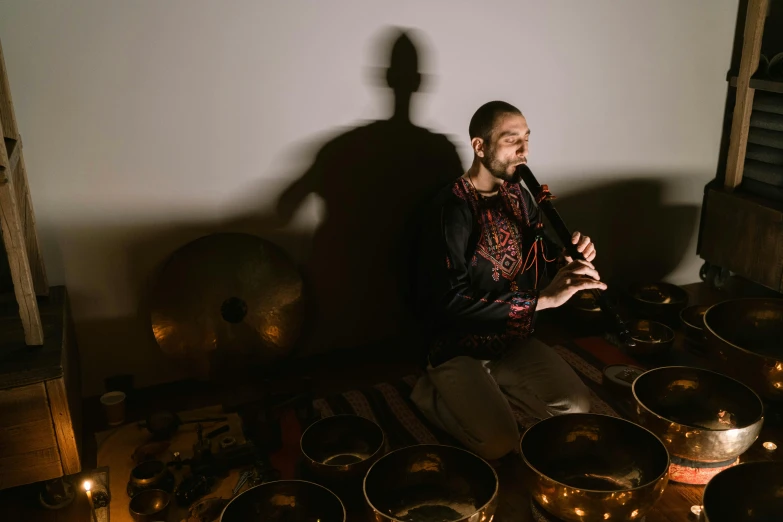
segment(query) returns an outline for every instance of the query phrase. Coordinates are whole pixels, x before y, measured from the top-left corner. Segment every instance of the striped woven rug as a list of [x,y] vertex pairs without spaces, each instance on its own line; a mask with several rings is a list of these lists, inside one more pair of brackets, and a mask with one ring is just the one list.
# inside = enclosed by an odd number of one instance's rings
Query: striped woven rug
[[[356,414],[374,421],[384,429],[392,449],[418,444],[438,444],[460,445],[455,439],[432,424],[422,415],[409,398],[418,376],[409,375],[394,383],[380,383],[366,389],[354,390],[314,401],[315,410],[323,417],[339,414]],[[601,386],[602,370],[605,366],[613,364],[628,364],[640,366],[638,362],[624,355],[618,348],[598,336],[576,340],[567,347],[561,346],[554,347],[560,356],[573,367],[591,391],[591,412],[623,417],[623,406]],[[514,413],[521,431],[532,425],[538,420],[514,408]]]

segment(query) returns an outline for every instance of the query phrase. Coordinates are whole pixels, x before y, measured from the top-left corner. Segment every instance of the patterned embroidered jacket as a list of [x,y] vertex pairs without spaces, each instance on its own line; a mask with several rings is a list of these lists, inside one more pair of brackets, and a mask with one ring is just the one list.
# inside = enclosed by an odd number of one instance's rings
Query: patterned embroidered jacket
[[418,311],[429,336],[429,362],[435,366],[458,355],[467,355],[484,360],[500,358],[512,340],[523,339],[532,333],[539,289],[548,283],[547,271],[553,267],[544,260],[556,260],[558,253],[554,242],[541,235],[539,210],[529,193],[518,184],[504,183],[496,195],[489,197],[480,196],[466,179],[460,178],[439,193],[428,212],[420,232],[418,283]]

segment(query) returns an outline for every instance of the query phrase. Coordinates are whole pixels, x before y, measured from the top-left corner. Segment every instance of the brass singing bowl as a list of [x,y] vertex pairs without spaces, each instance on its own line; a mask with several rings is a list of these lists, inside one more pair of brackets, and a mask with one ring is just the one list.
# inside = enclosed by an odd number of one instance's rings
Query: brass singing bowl
[[[581,323],[588,325],[595,325],[596,328],[603,328],[604,316],[598,302],[598,295],[592,291],[578,291],[566,303],[565,309],[571,318]],[[618,299],[611,294],[604,293],[604,295],[612,305],[618,304]]]
[[677,311],[686,306],[688,301],[688,294],[680,286],[662,282],[656,283],[647,283],[631,285],[629,289],[629,293],[634,304],[648,312],[657,313],[661,313],[673,310]]
[[675,337],[674,331],[665,324],[649,320],[643,319],[630,321],[626,325],[630,333],[631,338],[635,341],[635,346],[625,347],[631,355],[652,356],[659,356],[667,354],[671,349],[673,345]]
[[561,520],[579,522],[613,520],[640,520],[653,506],[662,494],[668,482],[669,455],[663,443],[650,431],[627,420],[599,414],[569,414],[547,418],[530,427],[522,437],[520,444],[522,456],[531,476],[532,496],[542,508]]
[[315,483],[299,480],[282,480],[269,482],[250,488],[232,499],[221,513],[219,522],[345,522],[346,512],[341,500],[328,489]]
[[734,459],[746,451],[757,438],[763,424],[763,404],[757,394],[740,382],[722,374],[702,369],[680,366],[653,368],[638,377],[631,386],[636,403],[637,421],[660,438],[672,456],[699,462],[724,462]]
[[497,506],[498,478],[493,468],[484,460],[468,451],[450,446],[425,444],[407,447],[388,453],[372,465],[364,480],[365,500],[371,511],[373,522],[458,522],[488,522],[494,515]]
[[696,344],[700,345],[704,343],[704,315],[710,306],[702,305],[693,305],[682,309],[680,312],[680,318],[685,334],[687,340]]
[[135,487],[142,488],[148,488],[163,480],[168,470],[167,466],[164,462],[157,460],[151,460],[140,463],[131,470],[129,482]]
[[705,332],[709,352],[723,365],[724,371],[754,389],[763,399],[771,401],[783,401],[783,299],[761,298],[745,298],[721,302],[709,308],[704,316]]
[[745,463],[724,470],[711,479],[706,486],[703,495],[702,514],[706,522],[778,522],[783,519],[783,461],[758,461]]
[[166,491],[155,489],[150,489],[141,492],[136,495],[130,500],[129,507],[129,511],[133,520],[137,522],[151,522],[166,519],[170,505],[171,495]]
[[384,431],[373,421],[357,415],[334,415],[317,421],[308,427],[301,436],[300,445],[305,463],[316,477],[328,479],[346,479],[363,477],[371,466],[383,453],[385,445]]

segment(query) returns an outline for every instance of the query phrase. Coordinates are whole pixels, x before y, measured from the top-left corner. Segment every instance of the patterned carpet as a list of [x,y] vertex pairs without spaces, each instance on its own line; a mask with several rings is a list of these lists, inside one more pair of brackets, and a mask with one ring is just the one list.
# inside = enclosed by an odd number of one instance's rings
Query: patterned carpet
[[[438,443],[460,446],[456,440],[429,422],[418,410],[409,398],[411,391],[417,380],[417,376],[409,375],[394,383],[380,383],[366,389],[354,390],[314,401],[315,410],[323,417],[339,414],[356,414],[374,421],[384,429],[392,449],[418,444]],[[558,346],[553,347],[563,359],[570,364],[591,390],[591,412],[623,417],[625,406],[601,386],[602,370],[605,366],[613,364],[627,364],[641,366],[638,362],[625,355],[618,348],[598,336],[574,340],[568,347]],[[538,420],[514,408],[514,412],[521,432],[532,425]]]

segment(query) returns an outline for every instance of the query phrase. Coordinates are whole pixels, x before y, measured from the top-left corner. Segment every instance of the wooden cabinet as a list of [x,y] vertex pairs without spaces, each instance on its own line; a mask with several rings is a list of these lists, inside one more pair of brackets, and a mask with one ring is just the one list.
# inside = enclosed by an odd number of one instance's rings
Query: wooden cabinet
[[81,471],[81,463],[79,447],[81,420],[81,403],[78,352],[74,339],[67,294],[63,286],[50,287],[50,296],[38,300],[45,337],[44,345],[33,347],[26,345],[21,320],[12,308],[7,306],[0,318],[0,489],[59,477]]
[[[705,191],[702,222],[700,256],[713,265],[735,273],[764,286],[779,291],[783,291],[783,203],[777,204],[749,194],[728,191],[718,183],[712,183]],[[720,277],[721,274],[713,273],[713,277]]]
[[[740,2],[736,39],[729,78],[724,135],[716,178],[705,187],[699,237],[698,253],[705,262],[701,272],[701,277],[719,287],[731,272],[776,291],[783,292],[783,41],[779,36],[783,31],[783,0],[747,0]],[[770,69],[768,55],[776,60]]]

